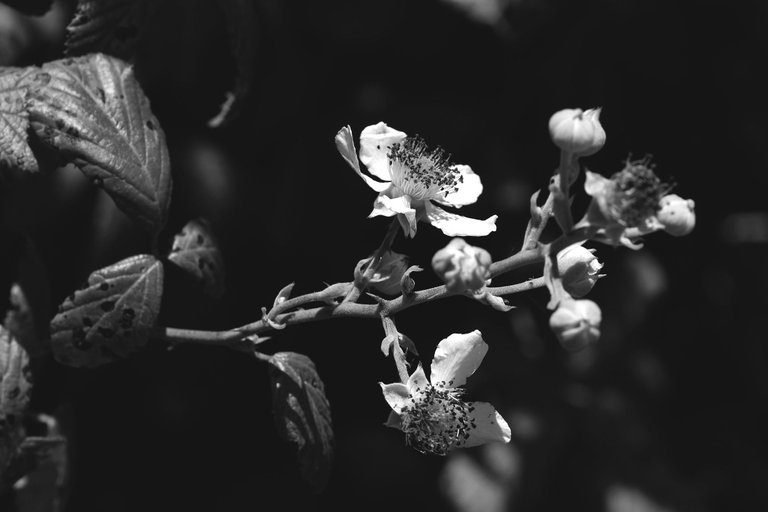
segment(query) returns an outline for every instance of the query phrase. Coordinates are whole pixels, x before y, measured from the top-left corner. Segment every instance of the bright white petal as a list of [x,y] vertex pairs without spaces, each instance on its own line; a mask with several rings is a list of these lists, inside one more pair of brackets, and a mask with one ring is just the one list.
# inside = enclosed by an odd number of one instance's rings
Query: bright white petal
[[377,192],[381,192],[389,187],[389,182],[379,182],[364,174],[361,170],[358,159],[350,126],[344,126],[336,135],[335,140],[336,146],[340,154],[350,166],[364,181],[368,186]]
[[509,442],[511,439],[511,430],[507,423],[491,404],[484,402],[473,402],[470,404],[474,409],[471,416],[475,423],[476,427],[470,431],[469,437],[462,447],[471,447],[481,445],[490,442]]
[[406,385],[411,394],[415,394],[416,392],[425,390],[429,383],[428,379],[427,379],[421,364],[419,364],[416,370],[410,376]]
[[450,387],[458,387],[466,384],[466,379],[476,371],[488,350],[488,346],[484,341],[479,330],[464,334],[453,333],[439,343],[432,361],[430,378],[433,384],[443,382]]
[[387,155],[391,145],[400,142],[406,138],[406,134],[389,127],[383,121],[377,124],[366,127],[362,132],[360,138],[360,160],[368,169],[371,174],[382,180],[390,181],[391,177]]
[[369,217],[382,216],[390,217],[400,213],[407,214],[412,213],[415,219],[416,212],[411,206],[409,196],[402,195],[394,198],[390,197],[385,193],[380,193],[374,201],[374,205]]
[[450,213],[434,205],[427,201],[425,205],[426,207],[427,222],[433,226],[439,229],[447,236],[485,236],[496,230],[496,223],[497,215],[494,215],[485,220],[474,219]]
[[455,207],[460,207],[466,205],[475,203],[483,190],[483,186],[480,177],[467,165],[455,165],[451,167],[459,170],[462,180],[459,184],[456,191],[445,195],[443,198],[435,199],[439,203]]
[[586,176],[584,185],[585,191],[588,195],[595,197],[599,196],[603,194],[610,180],[599,174],[589,171],[585,171]]
[[396,383],[386,384],[379,382],[385,399],[395,413],[400,413],[405,406],[410,402],[410,393],[408,388],[409,387],[402,383]]

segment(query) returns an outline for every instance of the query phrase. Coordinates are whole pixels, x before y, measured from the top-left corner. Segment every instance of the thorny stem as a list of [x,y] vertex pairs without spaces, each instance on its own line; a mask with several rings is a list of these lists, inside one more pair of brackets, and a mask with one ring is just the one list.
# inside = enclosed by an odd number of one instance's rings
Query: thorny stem
[[[450,297],[458,294],[448,291],[445,285],[417,291],[407,296],[402,296],[389,300],[382,299],[376,304],[364,304],[348,302],[277,314],[273,319],[274,323],[290,326],[333,318],[365,318],[372,319],[393,315],[414,306]],[[222,346],[250,352],[254,343],[245,339],[274,329],[266,318],[231,330],[221,331],[208,331],[173,328],[157,328],[153,337],[164,339],[174,346],[187,343]],[[507,295],[544,287],[544,279],[540,277],[522,283],[506,286],[490,287],[486,290],[495,295]]]
[[385,236],[380,245],[372,257],[362,277],[355,280],[353,288],[350,289],[343,301],[344,303],[349,302],[355,302],[367,286],[370,279],[378,269],[384,254],[390,249],[396,235],[400,228],[399,222],[397,218],[393,219]]

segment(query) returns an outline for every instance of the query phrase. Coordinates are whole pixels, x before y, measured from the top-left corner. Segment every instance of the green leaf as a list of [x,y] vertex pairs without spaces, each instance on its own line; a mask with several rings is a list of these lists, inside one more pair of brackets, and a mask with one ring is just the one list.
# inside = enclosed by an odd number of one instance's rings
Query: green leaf
[[154,10],[160,2],[143,0],[80,0],[73,18],[67,28],[67,37],[65,43],[65,55],[76,56],[96,52],[102,52],[126,60],[132,60],[135,54],[137,45]]
[[27,172],[37,172],[39,168],[38,163],[28,143],[28,136],[29,122],[26,107],[31,87],[39,86],[46,78],[39,73],[39,68],[29,68],[8,68],[0,69],[0,169],[17,169]]
[[223,259],[216,240],[212,234],[207,222],[199,219],[188,222],[179,234],[175,236],[171,252],[168,257],[169,261],[175,264],[194,277],[206,293],[215,298],[220,298],[224,292],[225,273]]
[[225,125],[239,114],[251,89],[254,77],[257,43],[255,26],[256,22],[254,1],[250,0],[218,0],[218,4],[223,11],[229,35],[231,51],[235,59],[236,71],[233,87],[231,91],[227,92],[226,99],[222,105],[218,114],[207,123],[211,127],[217,127]]
[[141,348],[147,341],[160,309],[164,276],[162,264],[151,255],[137,255],[96,271],[89,276],[86,286],[68,297],[59,308],[59,312],[51,322],[52,348],[54,357],[60,362],[68,365],[82,367],[93,367],[125,357]]
[[307,480],[316,492],[322,491],[327,482],[333,458],[334,442],[330,406],[325,394],[324,386],[318,375],[313,362],[306,356],[292,352],[278,352],[270,358],[270,374],[273,392],[273,405],[277,429],[282,438],[297,445],[299,462],[302,476]]
[[0,326],[0,476],[10,463],[24,436],[22,417],[28,406],[32,386],[28,355],[24,349],[4,327]]
[[100,54],[95,54],[84,57],[51,62],[44,65],[41,70],[51,79],[48,84],[33,91],[29,102],[30,124],[42,141],[60,151],[107,192],[124,212],[156,234],[164,224],[170,200],[171,184],[170,166],[164,133],[150,109],[149,102],[135,78],[131,67],[121,60]]

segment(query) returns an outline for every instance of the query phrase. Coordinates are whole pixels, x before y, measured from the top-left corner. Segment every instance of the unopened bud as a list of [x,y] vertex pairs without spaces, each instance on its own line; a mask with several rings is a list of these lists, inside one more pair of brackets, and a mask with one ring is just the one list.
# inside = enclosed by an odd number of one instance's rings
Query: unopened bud
[[599,273],[603,266],[598,260],[591,250],[585,248],[579,244],[574,244],[559,252],[557,256],[558,268],[564,289],[572,296],[578,298],[585,296],[592,288],[597,280],[601,277]]
[[461,238],[454,238],[447,246],[436,252],[432,260],[432,266],[435,272],[445,283],[447,288],[452,292],[475,291],[481,289],[485,284],[490,275],[491,256],[486,250],[469,245]]
[[550,326],[557,337],[561,345],[567,350],[574,352],[578,351],[596,342],[600,335],[601,311],[598,305],[590,300],[583,299],[579,300],[565,300],[561,302],[557,309],[550,317]]
[[686,200],[675,194],[671,194],[663,197],[659,203],[660,209],[657,214],[657,218],[667,233],[674,236],[683,236],[689,234],[693,229],[695,225],[695,204],[693,200]]
[[[400,283],[402,278],[408,267],[407,257],[405,255],[391,251],[387,251],[382,257],[377,269],[373,273],[368,282],[370,287],[386,295],[399,295],[401,291]],[[358,262],[355,271],[355,280],[361,279],[371,261],[372,258],[367,258]]]
[[600,150],[605,145],[606,134],[599,121],[601,107],[584,111],[580,109],[565,109],[557,112],[549,119],[549,129],[552,140],[560,149],[578,156],[589,156]]

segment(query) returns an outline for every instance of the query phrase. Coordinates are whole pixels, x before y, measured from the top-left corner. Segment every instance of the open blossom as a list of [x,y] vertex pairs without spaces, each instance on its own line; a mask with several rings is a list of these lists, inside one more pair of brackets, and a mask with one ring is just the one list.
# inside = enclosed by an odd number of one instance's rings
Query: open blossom
[[[356,155],[351,130],[348,126],[341,129],[335,139],[338,150],[349,164],[366,183],[379,194],[375,201],[370,217],[381,216],[391,217],[396,216],[407,236],[413,237],[417,230],[417,222],[422,221],[434,226],[449,236],[485,236],[496,230],[496,214],[485,220],[470,219],[447,211],[437,206],[433,202],[456,208],[476,202],[483,188],[480,178],[466,165],[452,165],[441,149],[430,150],[419,136],[411,137],[380,122],[365,128],[360,135],[360,148],[359,161]],[[359,162],[364,164],[371,176],[362,172]]]
[[438,344],[431,366],[430,379],[427,379],[421,364],[405,383],[380,384],[385,398],[392,409],[387,425],[402,430],[406,436],[406,443],[422,453],[445,455],[454,448],[471,447],[495,441],[510,442],[511,432],[509,426],[491,404],[483,402],[466,402],[462,400],[463,390],[459,389],[480,365],[489,348],[478,330],[465,334],[452,334]]
[[454,238],[448,245],[434,254],[432,261],[432,265],[435,272],[446,284],[447,289],[454,292],[462,292],[466,290],[475,291],[483,287],[490,276],[490,268],[492,261],[490,254],[482,248],[469,245],[461,238]]
[[660,228],[656,215],[660,207],[660,201],[670,187],[656,176],[647,158],[635,161],[627,161],[624,168],[609,178],[586,170],[585,190],[592,200],[584,218],[578,223],[577,227],[590,226],[600,228],[603,240],[613,245],[623,244],[631,248],[641,247],[631,242],[630,235],[636,236],[654,231]]

